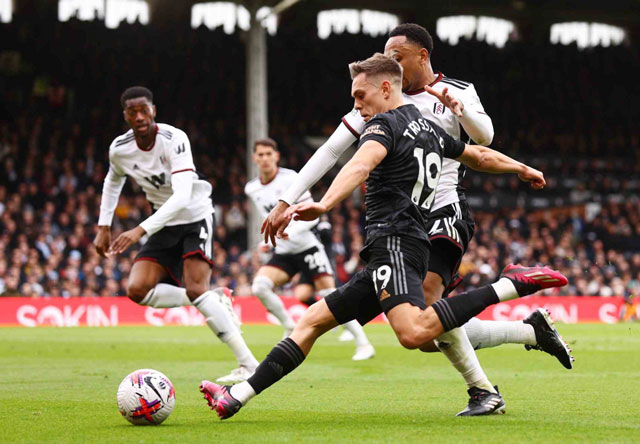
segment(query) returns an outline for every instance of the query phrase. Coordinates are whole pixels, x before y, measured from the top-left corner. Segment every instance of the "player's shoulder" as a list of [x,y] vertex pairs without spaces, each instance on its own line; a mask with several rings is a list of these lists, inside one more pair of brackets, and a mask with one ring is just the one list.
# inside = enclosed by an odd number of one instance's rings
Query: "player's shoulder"
[[386,112],[374,115],[366,124],[363,130],[361,137],[362,138],[366,136],[380,136],[393,138],[394,130],[398,128],[398,109],[394,109]]
[[116,137],[112,142],[110,146],[110,152],[115,151],[131,143],[135,140],[134,134],[132,129],[130,129],[125,133]]
[[469,82],[462,80],[450,77],[443,74],[440,80],[438,83],[443,87],[453,88],[454,89],[463,91],[469,89],[470,87],[473,88],[473,84]]
[[177,140],[182,137],[186,137],[186,133],[180,129],[171,125],[163,123],[157,123],[157,136],[158,136],[164,139],[168,142],[173,142]]
[[278,168],[277,176],[286,177],[290,177],[295,176],[298,174],[295,170],[287,168],[281,167]]
[[262,186],[259,176],[247,182],[245,186],[244,191],[246,195],[249,195],[259,190]]

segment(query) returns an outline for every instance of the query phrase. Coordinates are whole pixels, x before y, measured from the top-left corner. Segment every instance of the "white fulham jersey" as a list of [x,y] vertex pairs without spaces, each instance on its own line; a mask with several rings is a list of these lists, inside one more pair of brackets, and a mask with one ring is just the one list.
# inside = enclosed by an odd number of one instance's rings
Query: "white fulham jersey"
[[[461,126],[456,115],[439,101],[436,97],[428,93],[423,89],[415,91],[403,93],[404,104],[414,104],[424,117],[434,122],[454,138],[460,140],[461,132]],[[459,201],[459,192],[463,193],[460,185],[466,171],[465,166],[452,159],[444,158],[439,182],[436,189],[435,198],[431,210],[433,211]],[[438,72],[436,79],[430,86],[438,91],[448,88],[452,95],[462,101],[465,111],[475,111],[485,114],[484,110],[473,84],[449,78]],[[354,109],[348,114],[344,116],[342,120],[355,136],[359,138],[366,124],[358,111]]]
[[[266,218],[270,212],[277,204],[280,198],[293,182],[296,178],[297,174],[294,170],[279,167],[275,176],[269,183],[262,183],[259,177],[255,178],[247,183],[245,187],[245,193],[252,201],[262,219]],[[315,246],[321,248],[322,246],[315,234],[311,230],[318,224],[318,220],[309,222],[292,220],[285,231],[289,234],[289,240],[279,239],[275,249],[275,253],[280,254],[297,254]],[[309,191],[306,191],[296,203],[309,201],[313,200]]]
[[[165,225],[170,226],[193,223],[203,219],[214,212],[211,198],[212,188],[209,182],[198,178],[194,164],[189,140],[185,132],[168,124],[157,123],[157,131],[154,144],[146,150],[138,148],[132,129],[113,140],[109,150],[110,169],[108,175],[108,180],[121,188],[127,176],[133,178],[143,190],[147,199],[151,204],[154,210],[158,210],[173,194],[171,180],[174,173],[187,173],[193,175],[193,185],[190,199],[182,204],[182,208]],[[110,225],[113,215],[112,211],[101,212],[99,225]]]

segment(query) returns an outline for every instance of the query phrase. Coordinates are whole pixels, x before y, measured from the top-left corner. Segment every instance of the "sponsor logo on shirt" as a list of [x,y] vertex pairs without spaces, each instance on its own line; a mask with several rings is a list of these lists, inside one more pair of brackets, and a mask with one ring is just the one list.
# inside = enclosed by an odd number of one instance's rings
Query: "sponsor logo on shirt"
[[364,131],[363,136],[370,135],[368,134],[386,135],[386,134],[382,129],[381,130],[380,125],[375,124],[377,125],[372,125],[366,128],[365,133]]

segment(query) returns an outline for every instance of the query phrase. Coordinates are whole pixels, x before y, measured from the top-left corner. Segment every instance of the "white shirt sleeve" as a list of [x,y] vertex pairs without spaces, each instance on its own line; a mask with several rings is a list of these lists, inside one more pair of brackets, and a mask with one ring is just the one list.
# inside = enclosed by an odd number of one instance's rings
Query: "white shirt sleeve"
[[100,226],[111,226],[114,213],[118,203],[119,197],[126,180],[126,175],[119,169],[115,160],[110,155],[110,166],[107,175],[104,180],[100,208],[100,212],[98,224]]
[[478,96],[474,86],[472,84],[465,89],[463,94],[459,98],[464,105],[463,116],[458,119],[465,131],[471,138],[476,143],[480,145],[487,146],[491,143],[494,135],[494,131],[491,118],[486,114]]
[[289,187],[287,191],[280,199],[290,205],[298,200],[306,190],[307,191],[335,165],[338,159],[353,143],[357,138],[343,121],[329,138],[313,155],[298,174],[296,179]]
[[316,220],[310,221],[292,220],[288,226],[286,232],[290,237],[294,237],[304,232],[312,229],[318,225],[319,221],[317,218]]
[[172,175],[187,170],[195,171],[195,166],[193,160],[190,142],[186,134],[182,130],[177,130],[171,142],[172,142],[165,152],[170,162]]
[[140,224],[140,225],[146,232],[150,236],[160,230],[182,210],[184,203],[190,201],[194,181],[196,180],[197,176],[193,170],[188,170],[184,171],[179,171],[173,174],[171,178],[171,184],[173,192],[171,196],[156,212]]

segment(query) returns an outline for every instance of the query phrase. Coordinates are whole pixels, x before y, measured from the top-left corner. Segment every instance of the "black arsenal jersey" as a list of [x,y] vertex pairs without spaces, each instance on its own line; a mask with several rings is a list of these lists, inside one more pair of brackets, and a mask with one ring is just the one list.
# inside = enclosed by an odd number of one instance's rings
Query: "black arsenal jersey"
[[394,235],[404,235],[428,241],[428,234],[426,220],[435,197],[435,191],[441,174],[443,157],[457,158],[464,152],[465,144],[451,137],[441,128],[431,121],[423,117],[416,106],[409,104],[375,116],[366,125],[359,142],[359,147],[369,140],[376,140],[388,150],[387,155],[382,161],[370,174],[366,182],[366,246],[379,237]]

